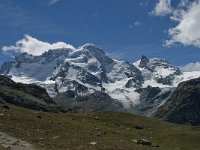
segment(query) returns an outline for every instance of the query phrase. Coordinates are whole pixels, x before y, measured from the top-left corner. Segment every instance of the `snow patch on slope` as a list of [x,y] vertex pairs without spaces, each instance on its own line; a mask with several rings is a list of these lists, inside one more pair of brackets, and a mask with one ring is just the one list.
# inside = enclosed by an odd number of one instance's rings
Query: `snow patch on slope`
[[32,78],[28,77],[24,75],[17,76],[13,75],[10,76],[12,76],[11,79],[16,82],[20,83],[29,84],[36,84],[46,89],[47,93],[51,96],[49,97],[54,97],[58,94],[55,92],[55,81],[50,80],[48,79],[44,81],[39,81]]
[[200,77],[200,71],[194,71],[192,72],[183,72],[183,74],[179,76],[176,76],[173,84],[175,88],[176,87],[177,87],[179,83],[185,81],[193,79],[198,78]]
[[106,90],[105,91],[114,99],[116,99],[120,101],[126,109],[131,108],[129,107],[134,106],[138,104],[139,104],[139,95],[140,97],[139,93],[135,92],[136,88],[127,88],[125,87],[125,83],[127,83],[128,79],[124,79],[124,80],[113,82],[115,83],[103,84],[103,86]]

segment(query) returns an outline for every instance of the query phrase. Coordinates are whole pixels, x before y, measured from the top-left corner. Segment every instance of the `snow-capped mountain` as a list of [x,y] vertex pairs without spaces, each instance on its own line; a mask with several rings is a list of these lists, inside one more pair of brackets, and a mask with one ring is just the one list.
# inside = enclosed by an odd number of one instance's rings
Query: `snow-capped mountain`
[[163,59],[156,58],[150,59],[149,60],[146,56],[142,56],[141,60],[138,61],[133,64],[141,71],[144,78],[144,82],[143,86],[147,86],[153,84],[152,86],[165,87],[166,85],[171,86],[172,86],[176,75],[177,76],[178,76],[182,74],[179,68],[175,67],[168,62],[167,60]]
[[88,95],[98,91],[106,93],[112,98],[123,104],[124,110],[138,112],[142,114],[153,112],[155,108],[161,105],[165,99],[169,96],[171,92],[181,81],[200,76],[200,74],[191,76],[191,75],[182,73],[179,68],[169,64],[166,60],[157,58],[149,59],[145,56],[144,56],[138,61],[133,64],[125,61],[118,61],[107,56],[103,50],[92,44],[87,44],[77,48],[67,48],[50,50],[39,56],[35,56],[24,53],[16,57],[14,61],[4,63],[1,68],[0,73],[11,77],[15,82],[34,83],[46,88],[50,96],[54,97],[60,93],[63,93],[69,91],[75,91],[77,95],[82,96]]

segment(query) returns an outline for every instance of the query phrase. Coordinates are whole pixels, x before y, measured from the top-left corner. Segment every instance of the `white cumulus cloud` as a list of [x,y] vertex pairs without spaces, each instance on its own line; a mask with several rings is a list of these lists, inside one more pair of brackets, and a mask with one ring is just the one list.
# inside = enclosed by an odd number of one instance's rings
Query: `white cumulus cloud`
[[155,15],[156,16],[163,16],[169,14],[173,12],[173,8],[171,6],[171,0],[159,0],[151,14]]
[[69,48],[74,49],[74,47],[72,45],[64,43],[65,42],[60,42],[52,43],[52,44],[47,42],[39,41],[38,39],[34,38],[29,35],[24,35],[26,36],[22,39],[18,41],[17,41],[15,45],[3,46],[2,49],[5,52],[11,51],[22,52],[22,53],[25,52],[29,54],[36,55],[40,55],[45,52],[51,49],[65,48]]
[[168,38],[169,39],[165,40],[164,46],[171,46],[175,44],[181,44],[185,46],[191,46],[200,47],[200,0],[191,0],[193,1],[185,0],[179,0],[177,5],[175,6],[171,6],[171,4],[172,0],[159,0],[159,1],[156,5],[153,11],[153,14],[157,16],[163,16],[168,14],[169,18],[170,16],[171,21],[175,21],[177,24],[173,27],[168,29]]
[[195,2],[194,2],[187,7],[186,10],[182,9],[181,10],[177,10],[172,17],[173,20],[175,18],[176,21],[178,21],[178,25],[175,27],[168,30],[169,38],[169,40],[166,40],[166,45],[169,46],[170,46],[176,43],[180,43],[186,46],[188,46],[192,45],[198,47],[200,47],[200,0]]
[[200,62],[195,62],[197,63],[190,63],[180,68],[182,71],[187,72],[200,71]]

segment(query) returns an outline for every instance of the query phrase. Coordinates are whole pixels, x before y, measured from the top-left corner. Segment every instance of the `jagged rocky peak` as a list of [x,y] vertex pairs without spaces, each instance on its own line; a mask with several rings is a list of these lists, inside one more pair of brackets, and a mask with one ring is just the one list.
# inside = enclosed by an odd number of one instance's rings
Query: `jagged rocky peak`
[[0,70],[0,74],[3,74],[8,75],[9,74],[11,67],[12,69],[13,61],[9,62],[4,62],[1,67]]
[[83,53],[90,58],[94,58],[97,59],[98,62],[103,66],[113,63],[113,60],[106,55],[104,51],[105,50],[103,50],[95,45],[93,44],[87,43],[89,44],[86,44],[80,47],[79,50],[81,50],[82,54]]
[[96,46],[96,45],[89,43],[86,44],[80,47],[80,49],[87,50],[91,52],[91,53],[95,55],[100,54],[101,55],[105,55],[105,52],[101,49]]
[[155,59],[150,59],[150,61],[147,67],[148,70],[155,73],[155,78],[159,84],[160,83],[161,83],[165,85],[171,85],[175,78],[175,76],[180,75],[182,74],[179,68],[174,66],[169,63],[166,59],[154,58]]
[[161,68],[167,69],[168,68],[172,68],[178,72],[179,71],[180,73],[180,70],[176,67],[170,64],[166,59],[160,58],[147,58],[147,56],[143,55],[142,56],[139,62],[138,67],[147,69],[148,70],[152,72],[154,72],[156,69]]
[[140,62],[139,67],[144,68],[146,67],[149,62],[149,59],[144,55],[142,55]]
[[27,62],[32,63],[38,61],[39,61],[44,58],[51,59],[49,58],[54,59],[55,59],[61,56],[67,57],[70,53],[74,51],[76,49],[68,48],[59,48],[57,49],[50,49],[47,51],[38,56],[37,56],[30,54],[26,53],[26,52],[19,55],[15,57],[14,61],[17,62]]
[[16,56],[15,57],[15,61],[18,62],[27,62],[34,61],[37,57],[32,55],[25,52],[25,53],[20,54],[22,55]]
[[150,59],[143,55],[141,59],[133,64],[137,67],[139,68],[142,73],[146,81],[156,81],[155,85],[157,85],[157,83],[164,85],[172,85],[174,80],[176,76],[178,76],[182,74],[179,68],[172,65],[165,59],[159,58],[150,58]]
[[54,57],[54,58],[58,57],[62,55],[66,56],[70,55],[68,54],[73,51],[73,49],[65,48],[61,48],[59,49],[51,49],[47,51],[42,54],[43,57]]
[[21,60],[25,58],[30,58],[28,57],[33,56],[25,52],[20,55],[18,56],[15,56],[15,59]]

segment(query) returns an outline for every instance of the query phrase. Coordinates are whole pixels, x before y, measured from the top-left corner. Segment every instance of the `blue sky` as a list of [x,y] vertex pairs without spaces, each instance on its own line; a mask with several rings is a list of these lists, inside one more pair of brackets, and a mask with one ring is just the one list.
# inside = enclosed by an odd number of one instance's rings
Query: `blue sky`
[[[179,36],[180,37],[173,35],[173,39],[170,46],[163,46],[170,37],[169,29],[173,29],[182,23],[184,20],[175,21],[171,18],[175,16],[175,10],[177,11],[182,9],[189,14],[189,9],[193,6],[185,6],[184,8],[179,6],[181,0],[171,2],[169,10],[164,8],[158,9],[159,0],[33,0],[2,0],[0,4],[0,45],[1,49],[5,46],[13,45],[27,34],[41,41],[52,43],[59,41],[65,42],[77,47],[87,43],[92,43],[104,49],[112,57],[133,62],[140,58],[143,53],[149,57],[160,57],[168,59],[172,64],[179,65],[183,65],[191,62],[195,62],[199,61],[200,51],[198,43],[193,42],[199,38],[200,40],[199,34],[193,34],[194,38],[187,42],[183,37],[184,33]],[[11,60],[10,55],[0,51],[0,63],[6,60]],[[186,31],[182,27],[180,31]],[[166,2],[171,0],[163,0]]]

